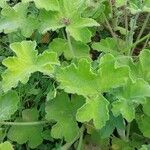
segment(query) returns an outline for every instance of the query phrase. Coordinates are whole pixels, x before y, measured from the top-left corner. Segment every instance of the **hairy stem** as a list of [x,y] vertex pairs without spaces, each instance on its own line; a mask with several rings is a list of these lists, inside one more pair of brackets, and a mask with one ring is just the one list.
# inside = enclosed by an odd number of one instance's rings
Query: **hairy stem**
[[74,52],[71,41],[70,35],[67,31],[67,37],[69,48],[73,56],[75,56]]
[[103,15],[108,28],[113,38],[114,37],[116,40],[117,38],[117,37],[110,24],[107,18],[103,12]]
[[[147,24],[150,17],[150,13],[149,12],[144,22],[139,34],[136,40],[136,41],[140,41],[139,40],[141,37],[145,29]],[[134,50],[136,45],[132,48],[132,53],[130,54],[132,54]]]
[[[150,33],[148,34],[139,40],[134,43],[131,47],[132,48],[136,46],[138,44],[145,40],[150,38]],[[132,49],[131,54],[132,55],[134,50],[135,49]]]
[[81,150],[82,148],[83,138],[84,130],[84,128],[80,134],[79,143],[77,149],[77,150]]
[[128,123],[126,131],[126,140],[129,141],[129,137],[130,133],[131,123]]
[[[133,38],[136,25],[138,17],[139,17],[139,13],[137,13],[133,21],[130,31],[128,35],[128,41],[130,47],[133,43]],[[132,50],[129,48],[128,56],[129,55],[130,55]]]

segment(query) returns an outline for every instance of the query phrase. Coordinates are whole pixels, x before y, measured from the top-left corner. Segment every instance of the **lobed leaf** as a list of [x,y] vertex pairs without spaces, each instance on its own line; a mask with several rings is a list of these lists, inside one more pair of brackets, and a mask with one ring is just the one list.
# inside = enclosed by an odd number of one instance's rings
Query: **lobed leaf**
[[[10,140],[17,142],[19,144],[23,144],[28,143],[28,146],[33,149],[34,148],[35,148],[42,143],[43,140],[42,135],[43,126],[41,125],[33,126],[35,125],[28,127],[30,126],[22,125],[20,126],[12,126],[9,130],[7,136]],[[14,121],[19,122],[28,122],[37,121],[39,116],[39,111],[38,113],[37,109],[33,108],[31,109],[27,109],[23,110],[22,114],[22,118],[18,118]]]
[[79,131],[79,128],[75,118],[75,116],[77,109],[81,107],[83,105],[84,101],[84,100],[82,97],[78,96],[72,97],[70,102],[68,95],[65,93],[61,93],[60,95],[56,95],[58,96],[54,99],[48,102],[46,108],[46,119],[48,120],[52,120],[56,121],[56,124],[52,127],[51,134],[53,138],[61,138],[59,139],[65,138],[66,141],[72,141],[77,135]]
[[53,73],[54,69],[54,65],[55,65],[59,64],[56,53],[52,52],[48,52],[46,51],[39,55],[38,54],[37,50],[35,50],[36,46],[36,42],[28,41],[22,41],[21,43],[17,42],[10,45],[10,48],[15,52],[16,56],[10,57],[9,57],[3,61],[3,66],[4,64],[7,68],[7,69],[2,75],[3,81],[2,85],[5,92],[9,90],[13,87],[16,87],[19,81],[24,84],[27,83],[31,74],[37,71],[39,71],[47,75],[51,75]]

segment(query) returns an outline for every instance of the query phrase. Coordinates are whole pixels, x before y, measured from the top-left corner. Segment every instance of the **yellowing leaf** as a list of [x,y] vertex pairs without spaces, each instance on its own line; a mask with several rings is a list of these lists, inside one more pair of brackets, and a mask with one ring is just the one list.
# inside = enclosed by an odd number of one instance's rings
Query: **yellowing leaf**
[[12,87],[16,87],[19,81],[24,84],[28,81],[31,74],[37,71],[39,71],[47,75],[51,75],[51,72],[52,74],[54,69],[53,66],[59,64],[56,53],[52,52],[43,52],[43,54],[38,55],[38,53],[36,49],[35,51],[36,46],[36,42],[26,41],[24,41],[20,43],[14,43],[10,45],[10,47],[16,54],[17,55],[13,57],[9,57],[3,61],[3,66],[4,64],[7,68],[7,70],[2,74],[3,82],[3,90],[6,91],[10,90]]

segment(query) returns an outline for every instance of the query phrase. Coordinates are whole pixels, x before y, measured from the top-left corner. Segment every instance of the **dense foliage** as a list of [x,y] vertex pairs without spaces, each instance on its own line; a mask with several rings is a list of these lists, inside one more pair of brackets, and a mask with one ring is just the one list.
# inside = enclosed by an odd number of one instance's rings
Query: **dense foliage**
[[0,150],[28,150],[32,149],[41,150],[95,150],[93,149],[102,150],[150,150],[150,144],[150,46],[149,42],[150,34],[150,0],[63,0],[0,0],[0,85]]

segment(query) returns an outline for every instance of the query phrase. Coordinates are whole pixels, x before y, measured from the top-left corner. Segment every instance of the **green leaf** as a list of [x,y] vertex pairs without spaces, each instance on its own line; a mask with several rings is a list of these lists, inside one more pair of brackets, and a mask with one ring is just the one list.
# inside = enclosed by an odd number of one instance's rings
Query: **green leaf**
[[150,66],[149,68],[150,60],[150,50],[146,49],[142,50],[139,57],[140,59],[141,70],[140,71],[141,75],[146,81],[150,82]]
[[6,91],[10,90],[12,87],[16,87],[19,81],[24,84],[27,83],[31,74],[37,71],[39,71],[47,75],[51,75],[53,73],[54,69],[54,65],[55,65],[59,64],[56,53],[52,52],[46,52],[48,51],[43,52],[43,54],[38,55],[38,51],[34,49],[36,48],[36,42],[26,41],[24,41],[20,43],[19,42],[11,44],[10,47],[16,54],[16,56],[6,58],[3,62],[3,66],[4,64],[7,68],[7,70],[2,74],[3,82],[3,90]]
[[[127,50],[124,48],[126,47],[125,43],[121,39],[117,39],[117,40],[113,38],[109,38],[109,37],[105,39],[103,39],[99,42],[97,42],[93,43],[92,48],[98,51],[106,53],[110,53],[114,55],[119,55],[119,53],[122,53]],[[121,50],[123,51],[120,51]]]
[[129,76],[129,68],[126,66],[122,66],[120,67],[116,65],[116,60],[114,56],[110,54],[107,54],[105,55],[100,59],[100,63],[98,73],[98,81],[100,82],[98,82],[101,87],[99,88],[101,88],[101,92],[105,92],[110,90],[110,89],[119,87],[125,84]]
[[36,8],[42,9],[43,8],[47,10],[47,11],[51,10],[54,11],[58,11],[59,9],[59,4],[58,0],[43,0],[45,1],[41,0],[22,0],[22,2],[26,3],[27,2],[34,1],[36,6],[38,7]]
[[89,63],[86,59],[82,59],[78,62],[78,66],[77,66],[73,63],[70,65],[66,67],[62,68],[56,73],[57,81],[61,83],[60,84],[59,88],[64,89],[65,92],[70,93],[75,93],[79,95],[84,95],[82,96],[98,94],[99,84],[98,86],[97,79],[97,75],[94,73],[93,72],[91,68],[90,61]]
[[104,126],[105,126],[107,120],[109,120],[109,112],[108,107],[109,103],[102,95],[98,97],[91,99],[93,98],[87,99],[86,105],[85,103],[80,109],[78,109],[76,116],[77,120],[80,122],[90,122],[88,121],[92,120],[94,125],[96,129],[100,129]]
[[150,125],[149,127],[150,121],[150,117],[146,115],[140,115],[142,116],[138,116],[136,119],[138,124],[139,129],[140,129],[144,136],[150,138]]
[[129,2],[130,6],[129,8],[132,14],[135,14],[141,12],[148,12],[149,14],[150,10],[150,4],[149,0],[137,1],[139,0],[132,0]]
[[9,92],[5,94],[0,96],[0,119],[1,121],[5,120],[9,120],[11,118],[11,114],[12,115],[16,112],[18,108],[19,98],[16,92],[14,91],[9,91]]
[[[42,143],[43,139],[42,136],[42,132],[43,128],[42,125],[35,125],[37,126],[32,125],[32,126],[21,125],[19,126],[12,126],[8,132],[8,134],[7,135],[9,139],[18,143],[19,144],[23,144],[28,143],[28,146],[33,149],[34,148],[35,148]],[[38,117],[39,117],[37,109],[33,108],[34,109],[29,109],[23,110],[22,114],[22,118],[18,118],[14,121],[19,122],[27,122],[38,121]]]
[[2,7],[2,8],[6,6],[7,5],[7,1],[9,0],[1,0],[0,3],[0,7]]
[[49,51],[52,51],[57,52],[58,56],[61,56],[59,55],[64,54],[65,58],[70,59],[72,59],[74,57],[75,54],[75,57],[79,58],[84,57],[89,57],[89,53],[90,49],[89,46],[81,42],[73,41],[72,42],[72,46],[74,51],[74,55],[72,53],[69,47],[68,42],[68,41],[64,39],[57,38],[55,39],[50,43],[49,47]]
[[6,141],[4,143],[0,143],[0,150],[14,150],[12,144],[10,142]]
[[122,114],[125,119],[127,119],[128,122],[131,122],[135,117],[135,108],[140,104],[146,103],[145,102],[146,97],[150,97],[150,85],[142,79],[137,79],[135,83],[128,81],[128,83],[120,90],[116,94],[116,98],[117,96],[119,100],[114,102],[112,110],[115,116],[119,116],[117,115]]
[[149,150],[150,148],[150,144],[148,145],[142,145],[142,147],[138,150]]
[[[75,40],[80,41],[85,43],[89,42],[92,35],[88,27],[99,26],[99,24],[94,20],[90,18],[85,18],[81,17],[80,6],[82,6],[83,2],[81,1],[77,1],[69,0],[71,1],[61,0],[63,1],[59,1],[60,9],[60,11],[56,12],[51,12],[41,11],[40,18],[41,23],[39,31],[43,33],[45,33],[49,30],[53,30],[54,31],[63,27],[67,28],[66,29],[67,34],[71,35]],[[79,11],[76,10],[79,9]]]
[[52,137],[57,139],[58,138],[62,139],[64,137],[66,141],[70,142],[71,141],[76,137],[79,131],[79,128],[75,118],[76,113],[77,109],[81,107],[84,103],[84,98],[79,96],[72,97],[71,100],[71,101],[66,93],[62,93],[58,95],[56,95],[58,96],[54,99],[48,102],[46,106],[46,119],[49,120],[55,120],[56,122],[56,123],[52,128],[51,133]]
[[0,32],[9,33],[17,31],[20,29],[22,33],[25,37],[30,37],[34,31],[34,30],[38,28],[38,23],[37,18],[36,18],[32,15],[33,16],[29,15],[27,17],[28,10],[27,12],[28,6],[27,4],[18,3],[13,7],[8,6],[2,9],[1,13],[0,24]]
[[116,0],[115,3],[116,7],[120,7],[126,5],[126,1],[122,0]]
[[150,102],[150,98],[147,98],[146,101],[147,102],[143,104],[143,110],[146,115],[150,117],[150,108],[149,110]]

